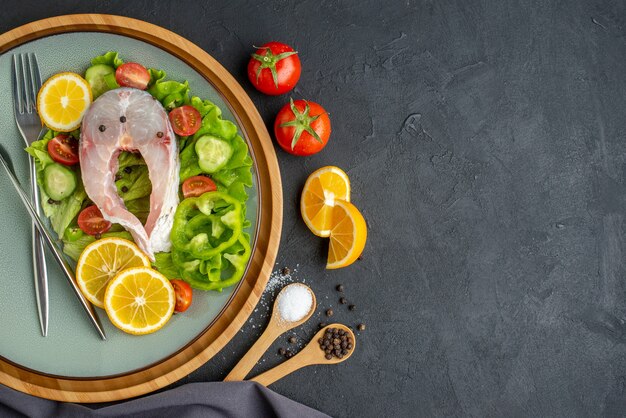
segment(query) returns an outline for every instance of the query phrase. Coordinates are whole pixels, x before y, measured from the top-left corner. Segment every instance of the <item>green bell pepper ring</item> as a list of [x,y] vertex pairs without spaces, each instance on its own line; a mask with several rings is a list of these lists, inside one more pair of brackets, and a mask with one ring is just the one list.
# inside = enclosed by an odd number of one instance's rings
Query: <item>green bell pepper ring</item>
[[[242,233],[235,244],[224,251],[221,255],[217,255],[207,260],[199,260],[191,258],[187,254],[179,252],[175,250],[172,251],[172,260],[178,267],[182,279],[189,283],[193,288],[201,290],[215,290],[220,291],[224,288],[229,287],[239,282],[243,276],[251,253],[251,248],[249,244],[249,238],[246,233]],[[223,271],[231,272],[229,277],[224,278],[221,277]]]
[[84,236],[84,232],[77,226],[70,226],[68,227],[67,227],[64,233],[63,239],[67,240],[69,242],[75,242],[77,241]]
[[241,202],[224,193],[215,191],[205,193],[201,196],[184,199],[179,205],[176,211],[170,237],[174,249],[188,254],[194,259],[206,260],[221,253],[236,243],[242,232],[243,224]]

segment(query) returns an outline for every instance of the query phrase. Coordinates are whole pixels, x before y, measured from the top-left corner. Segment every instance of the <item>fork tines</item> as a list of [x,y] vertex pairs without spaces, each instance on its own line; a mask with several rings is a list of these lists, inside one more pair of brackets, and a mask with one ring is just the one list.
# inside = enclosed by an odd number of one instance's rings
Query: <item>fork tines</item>
[[12,74],[14,102],[16,115],[26,113],[30,114],[36,112],[36,98],[41,85],[41,81],[39,73],[39,69],[37,59],[34,53],[13,55],[13,70]]

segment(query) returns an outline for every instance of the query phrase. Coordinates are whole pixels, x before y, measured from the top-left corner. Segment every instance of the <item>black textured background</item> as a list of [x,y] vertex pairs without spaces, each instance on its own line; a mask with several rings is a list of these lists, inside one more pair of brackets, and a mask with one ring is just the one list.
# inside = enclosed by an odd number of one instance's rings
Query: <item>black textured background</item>
[[[619,1],[318,1],[77,1],[36,1],[4,2],[0,23],[1,32],[40,18],[69,13],[102,12],[139,18],[175,31],[209,52],[243,83],[268,124],[288,97],[270,98],[253,91],[244,73],[251,46],[278,39],[298,48],[304,71],[293,96],[320,102],[330,112],[334,130],[329,145],[318,156],[296,159],[277,149],[284,187],[284,226],[277,267],[298,265],[297,277],[314,287],[321,311],[333,306],[336,320],[355,325],[363,320],[368,329],[358,336],[358,349],[349,361],[336,367],[313,367],[297,372],[272,386],[275,391],[334,416],[567,416],[622,415],[626,409],[626,283],[623,257],[626,166],[626,5]],[[300,190],[309,172],[328,163],[345,168],[353,183],[353,199],[368,221],[370,235],[362,261],[342,271],[324,271],[325,245],[307,230],[297,212]],[[209,363],[176,384],[222,379],[259,334],[266,317],[268,297],[237,337]],[[344,283],[347,297],[359,307],[353,313],[338,305],[334,285]],[[288,346],[283,338],[256,370],[260,371],[278,363],[277,346]],[[301,339],[311,336],[320,316],[297,333]]]

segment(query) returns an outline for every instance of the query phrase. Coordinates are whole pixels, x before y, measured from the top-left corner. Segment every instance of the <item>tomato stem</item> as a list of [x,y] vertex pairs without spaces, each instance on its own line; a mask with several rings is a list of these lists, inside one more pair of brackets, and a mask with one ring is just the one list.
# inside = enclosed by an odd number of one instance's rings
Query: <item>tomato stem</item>
[[318,142],[323,143],[322,139],[319,136],[316,131],[310,125],[322,115],[311,116],[309,115],[310,109],[308,101],[305,101],[305,108],[303,112],[299,112],[292,98],[290,98],[290,107],[294,115],[295,119],[291,121],[280,124],[279,127],[295,127],[295,132],[291,144],[291,149],[294,149],[303,132],[307,132],[317,140]]
[[283,59],[295,54],[297,54],[297,51],[293,51],[281,53],[275,56],[269,47],[262,47],[258,49],[263,49],[267,52],[263,55],[254,53],[250,56],[262,64],[258,68],[256,72],[256,80],[258,84],[258,82],[261,71],[266,68],[270,69],[276,89],[278,89],[278,77],[276,68],[276,64]]

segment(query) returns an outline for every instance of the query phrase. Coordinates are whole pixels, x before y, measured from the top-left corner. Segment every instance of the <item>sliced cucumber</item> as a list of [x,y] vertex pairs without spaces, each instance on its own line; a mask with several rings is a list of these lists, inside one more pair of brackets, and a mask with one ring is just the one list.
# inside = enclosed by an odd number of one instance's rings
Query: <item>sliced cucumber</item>
[[70,169],[60,164],[54,163],[49,165],[44,169],[43,176],[43,184],[46,192],[53,200],[60,201],[72,194],[76,188],[77,184],[76,174]]
[[114,68],[108,65],[102,64],[98,64],[92,66],[88,68],[85,74],[85,78],[89,83],[91,87],[92,91],[93,98],[95,99],[102,94],[110,89],[108,85],[105,80],[105,76],[110,74],[114,74],[115,70]]
[[213,173],[221,169],[228,161],[232,155],[233,150],[230,144],[218,138],[206,134],[198,139],[195,145],[195,149],[199,160],[198,163],[202,170],[207,173]]
[[116,89],[120,87],[120,86],[117,82],[115,77],[115,73],[111,73],[104,76],[104,81],[108,89],[109,90]]

